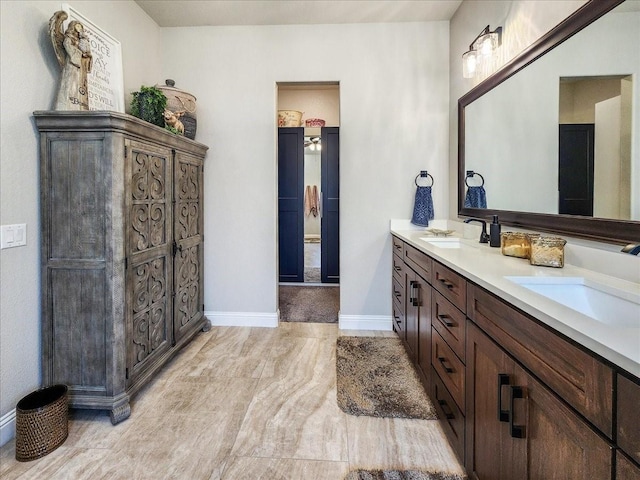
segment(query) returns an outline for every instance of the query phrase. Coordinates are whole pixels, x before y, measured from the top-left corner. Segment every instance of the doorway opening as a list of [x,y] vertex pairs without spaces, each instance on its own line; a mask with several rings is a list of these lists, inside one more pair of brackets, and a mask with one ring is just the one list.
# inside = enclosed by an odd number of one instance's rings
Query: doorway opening
[[278,135],[278,263],[280,320],[287,321],[337,323],[339,306],[339,86],[336,81],[308,83],[277,83]]

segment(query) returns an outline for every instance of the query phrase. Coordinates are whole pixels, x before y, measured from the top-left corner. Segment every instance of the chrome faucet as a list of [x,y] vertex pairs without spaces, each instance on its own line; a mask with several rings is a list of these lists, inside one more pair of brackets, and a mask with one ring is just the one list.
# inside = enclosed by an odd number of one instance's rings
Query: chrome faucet
[[634,255],[639,255],[640,253],[640,244],[629,244],[622,248],[621,252],[626,253],[628,253]]
[[482,231],[480,235],[479,243],[488,243],[489,241],[489,235],[487,234],[486,227],[486,223],[485,221],[480,219],[469,218],[463,221],[465,222],[463,223],[478,222],[482,224]]

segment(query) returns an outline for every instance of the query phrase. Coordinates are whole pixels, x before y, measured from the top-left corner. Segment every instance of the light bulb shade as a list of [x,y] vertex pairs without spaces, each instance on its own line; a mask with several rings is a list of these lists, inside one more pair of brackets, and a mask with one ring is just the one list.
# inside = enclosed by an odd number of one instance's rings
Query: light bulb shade
[[473,78],[476,72],[478,64],[478,53],[474,50],[470,50],[462,55],[463,63],[463,78]]
[[490,32],[481,36],[474,42],[473,46],[476,51],[483,57],[488,57],[492,56],[493,52],[498,48],[499,44],[499,38],[497,32]]

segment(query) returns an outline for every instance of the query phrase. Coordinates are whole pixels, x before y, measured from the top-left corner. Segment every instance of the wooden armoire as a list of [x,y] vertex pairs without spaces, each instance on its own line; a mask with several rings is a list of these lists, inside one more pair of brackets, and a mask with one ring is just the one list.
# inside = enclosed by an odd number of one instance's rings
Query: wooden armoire
[[110,112],[37,111],[34,116],[40,139],[42,301],[42,353],[43,385],[67,384],[70,407],[110,410],[112,424],[130,417],[130,397],[156,374],[160,368],[201,330],[209,325],[203,311],[203,162],[208,147],[128,115]]

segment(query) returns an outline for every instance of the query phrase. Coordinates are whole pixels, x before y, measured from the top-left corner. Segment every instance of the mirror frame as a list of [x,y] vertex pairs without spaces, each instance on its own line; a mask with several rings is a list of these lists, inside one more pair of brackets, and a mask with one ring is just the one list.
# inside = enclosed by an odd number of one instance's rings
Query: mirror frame
[[556,214],[545,214],[505,210],[464,208],[465,186],[465,107],[515,74],[623,2],[625,0],[590,0],[571,15],[496,72],[481,82],[458,100],[458,216],[491,219],[492,215],[498,215],[501,223],[525,229],[551,232],[612,243],[621,243],[640,242],[640,222],[636,221],[586,217]]

